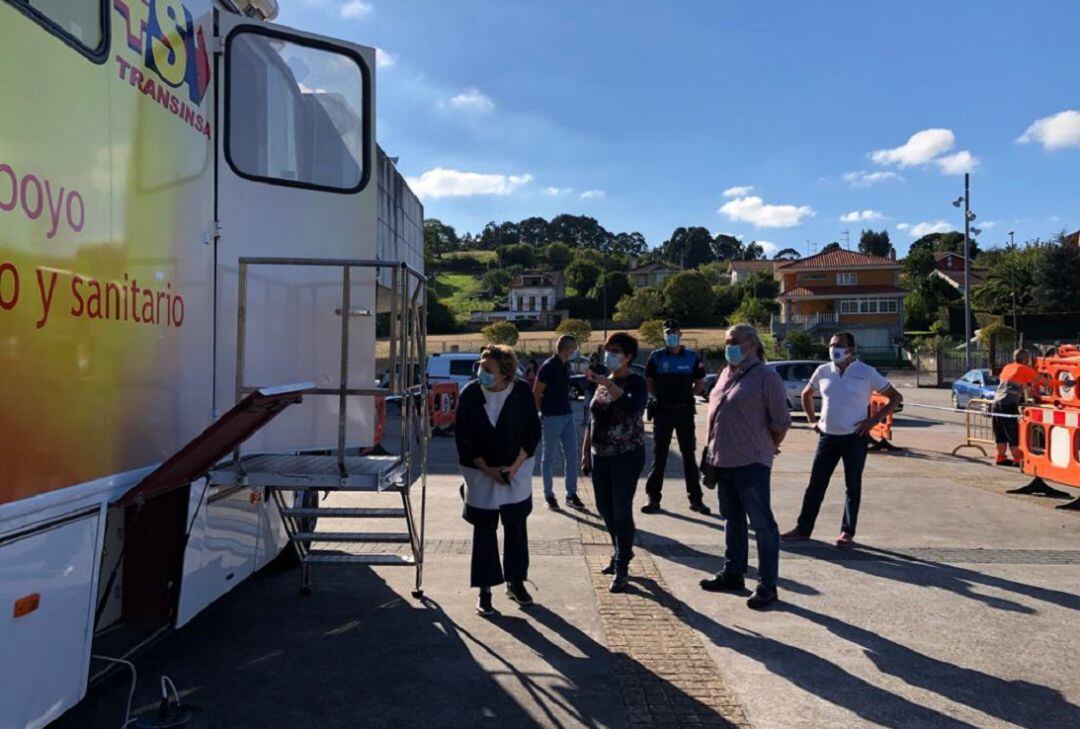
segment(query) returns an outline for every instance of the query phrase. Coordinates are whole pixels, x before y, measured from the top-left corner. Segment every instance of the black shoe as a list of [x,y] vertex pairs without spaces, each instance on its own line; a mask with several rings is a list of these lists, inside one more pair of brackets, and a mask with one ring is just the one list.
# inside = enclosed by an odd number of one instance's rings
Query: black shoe
[[526,607],[531,606],[534,602],[533,598],[527,591],[523,582],[511,582],[507,584],[506,594],[508,598],[515,602],[522,607]]
[[575,493],[567,497],[565,502],[567,506],[574,509],[583,511],[586,510],[586,506]]
[[483,617],[488,617],[494,615],[496,612],[493,606],[491,590],[481,590],[476,607],[477,614]]
[[702,579],[699,583],[701,589],[712,592],[740,592],[745,590],[745,581],[743,576],[726,572],[722,572],[712,578]]
[[660,500],[654,500],[656,501],[650,499],[647,504],[640,508],[641,513],[650,514],[655,514],[661,512]]
[[747,599],[747,606],[752,609],[759,610],[764,610],[770,605],[778,600],[778,594],[776,588],[765,588],[759,585],[752,596]]
[[554,496],[545,496],[545,502],[548,509],[554,511],[560,511],[560,506],[557,500]]
[[710,508],[700,499],[691,499],[689,507],[691,511],[705,515],[709,515],[712,513]]
[[612,558],[608,565],[601,569],[601,573],[605,575],[614,575],[616,572],[616,564],[614,558]]
[[628,574],[624,572],[617,572],[609,586],[609,592],[614,593],[621,593],[626,591],[629,583],[628,578]]

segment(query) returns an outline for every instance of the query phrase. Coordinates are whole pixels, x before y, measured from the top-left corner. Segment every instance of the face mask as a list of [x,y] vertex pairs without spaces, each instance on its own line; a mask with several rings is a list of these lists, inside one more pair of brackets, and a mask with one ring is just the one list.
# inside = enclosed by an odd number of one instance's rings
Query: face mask
[[831,360],[835,363],[842,363],[847,357],[846,347],[831,347],[829,351]]
[[621,369],[623,362],[623,356],[621,353],[613,352],[605,352],[604,361],[605,366],[613,373]]
[[482,388],[489,389],[495,384],[495,376],[482,368],[477,374],[477,378]]
[[669,347],[677,347],[680,342],[680,334],[671,333],[670,334],[666,334],[665,339],[666,345]]
[[728,362],[733,365],[738,365],[742,361],[744,356],[743,354],[741,345],[725,345],[725,357]]

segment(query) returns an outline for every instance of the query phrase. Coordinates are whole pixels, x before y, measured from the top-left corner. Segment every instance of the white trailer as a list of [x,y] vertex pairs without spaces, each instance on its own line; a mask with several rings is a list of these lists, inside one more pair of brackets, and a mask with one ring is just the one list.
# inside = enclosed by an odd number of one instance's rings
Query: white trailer
[[[406,190],[385,205],[391,211],[409,210],[379,245],[379,178],[400,179],[375,144],[375,50],[270,24],[273,0],[0,0],[0,507],[0,729],[43,727],[81,699],[91,677],[121,658],[188,620],[295,542],[306,587],[311,563],[365,563],[312,552],[315,501],[304,497],[317,487],[370,489],[402,497],[401,507],[379,512],[402,517],[410,553],[398,562],[415,566],[419,591],[423,557],[422,518],[413,515],[409,488],[422,477],[426,436],[422,251],[416,244],[422,210]],[[401,431],[390,456],[365,456],[375,444],[377,401],[387,395],[404,398]],[[388,390],[375,390],[375,318],[380,311],[390,316],[393,377]]]

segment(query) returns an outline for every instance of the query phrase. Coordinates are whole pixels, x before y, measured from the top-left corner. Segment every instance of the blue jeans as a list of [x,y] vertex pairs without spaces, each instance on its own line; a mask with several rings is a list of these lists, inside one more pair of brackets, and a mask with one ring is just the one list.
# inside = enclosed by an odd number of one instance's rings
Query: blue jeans
[[760,586],[775,589],[778,578],[779,546],[779,530],[771,509],[770,479],[772,470],[760,463],[739,467],[717,469],[717,488],[720,510],[726,521],[725,533],[726,543],[724,572],[737,575],[745,575],[748,567],[748,535],[747,520],[754,527],[758,554],[758,574]]
[[823,499],[836,466],[843,459],[846,489],[845,508],[841,529],[843,533],[854,538],[861,500],[862,477],[867,455],[868,438],[857,434],[843,435],[833,435],[821,434],[812,467],[809,484],[805,493],[802,507],[797,524],[798,530],[807,538],[812,534]]
[[614,456],[592,456],[592,479],[597,508],[603,519],[612,541],[616,568],[621,573],[626,573],[633,554],[632,548],[636,529],[633,514],[633,501],[639,478],[645,464],[645,451],[643,446],[631,452]]
[[565,463],[565,488],[567,497],[576,495],[579,459],[577,431],[573,413],[564,415],[542,417],[542,442],[540,464],[545,498],[554,497],[554,474],[558,451],[562,450]]

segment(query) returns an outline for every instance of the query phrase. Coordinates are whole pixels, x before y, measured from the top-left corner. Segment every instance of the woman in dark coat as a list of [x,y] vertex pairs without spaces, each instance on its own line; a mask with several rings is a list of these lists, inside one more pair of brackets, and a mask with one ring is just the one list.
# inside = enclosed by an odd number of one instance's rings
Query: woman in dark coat
[[[508,598],[524,607],[534,602],[525,587],[529,562],[526,520],[532,509],[532,477],[535,452],[541,439],[541,425],[532,391],[524,381],[515,379],[516,357],[512,349],[503,345],[491,345],[482,351],[477,380],[468,384],[461,392],[455,423],[456,442],[461,470],[465,481],[463,518],[474,527],[470,585],[480,589],[477,613],[486,616],[494,613],[491,588],[506,581]],[[504,534],[503,562],[500,567],[497,527],[501,520]]]

